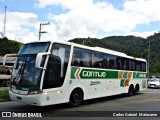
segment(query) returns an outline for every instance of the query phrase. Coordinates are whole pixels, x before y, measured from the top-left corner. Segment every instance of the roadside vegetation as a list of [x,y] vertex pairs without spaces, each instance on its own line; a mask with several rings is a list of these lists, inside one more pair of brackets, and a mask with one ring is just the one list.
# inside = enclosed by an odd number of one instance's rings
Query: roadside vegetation
[[9,94],[9,90],[7,89],[3,90],[0,90],[0,102],[9,101],[10,101]]

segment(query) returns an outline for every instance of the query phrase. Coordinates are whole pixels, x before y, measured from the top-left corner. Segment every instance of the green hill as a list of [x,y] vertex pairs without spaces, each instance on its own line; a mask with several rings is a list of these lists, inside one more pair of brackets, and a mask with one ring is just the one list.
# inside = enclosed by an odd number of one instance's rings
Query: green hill
[[153,74],[160,75],[160,33],[155,33],[155,34],[145,39],[140,37],[130,36],[116,36],[106,37],[101,39],[91,38],[77,38],[69,41],[72,42],[78,43],[82,45],[84,40],[84,44],[88,46],[94,47],[96,46],[101,47],[118,51],[126,53],[128,55],[136,57],[141,57],[141,54],[143,59],[144,57],[147,61],[148,60],[148,56],[149,42],[150,40],[150,75]]

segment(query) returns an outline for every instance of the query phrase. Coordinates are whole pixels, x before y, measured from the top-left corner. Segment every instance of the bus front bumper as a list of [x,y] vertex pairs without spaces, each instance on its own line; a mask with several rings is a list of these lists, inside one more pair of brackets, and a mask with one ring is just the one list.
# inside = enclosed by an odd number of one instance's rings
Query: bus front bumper
[[9,95],[11,100],[19,102],[26,104],[38,106],[43,106],[41,103],[41,94],[27,95],[23,95],[14,93],[11,91],[9,91]]

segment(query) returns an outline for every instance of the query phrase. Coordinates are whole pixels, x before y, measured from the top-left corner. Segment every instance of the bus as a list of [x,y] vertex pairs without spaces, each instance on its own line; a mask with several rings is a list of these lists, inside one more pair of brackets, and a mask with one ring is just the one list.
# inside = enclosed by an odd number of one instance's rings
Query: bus
[[18,53],[13,69],[11,80],[11,85],[9,93],[11,100],[17,101],[23,103],[31,105],[39,106],[43,106],[64,103],[68,103],[72,106],[77,106],[81,104],[83,100],[85,100],[109,96],[126,93],[131,96],[146,88],[147,74],[147,63],[145,59],[132,57],[127,55],[124,53],[102,48],[98,47],[91,47],[77,44],[71,42],[49,41],[43,42],[36,42],[28,43],[24,44]]

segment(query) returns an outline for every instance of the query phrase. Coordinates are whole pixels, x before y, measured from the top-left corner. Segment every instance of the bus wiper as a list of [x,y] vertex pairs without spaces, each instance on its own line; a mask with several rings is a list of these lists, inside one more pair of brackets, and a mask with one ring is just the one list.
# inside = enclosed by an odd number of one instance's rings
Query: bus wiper
[[[15,85],[19,83],[21,79],[22,74],[24,70],[24,67],[26,63],[26,61],[23,61],[23,62],[19,70],[18,71],[18,72],[15,78],[14,79],[12,84]],[[23,66],[23,71],[22,69]]]

